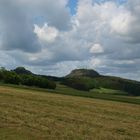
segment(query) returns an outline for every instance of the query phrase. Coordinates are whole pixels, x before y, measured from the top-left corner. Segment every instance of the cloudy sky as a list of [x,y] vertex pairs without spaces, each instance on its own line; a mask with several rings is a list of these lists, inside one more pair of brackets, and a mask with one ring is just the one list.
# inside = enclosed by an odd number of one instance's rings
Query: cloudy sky
[[0,0],[0,66],[5,67],[8,69],[12,69],[18,66],[24,66],[35,73],[62,76],[69,73],[72,69],[79,68],[93,68],[102,74],[118,76],[131,79],[140,80],[140,0],[56,0]]

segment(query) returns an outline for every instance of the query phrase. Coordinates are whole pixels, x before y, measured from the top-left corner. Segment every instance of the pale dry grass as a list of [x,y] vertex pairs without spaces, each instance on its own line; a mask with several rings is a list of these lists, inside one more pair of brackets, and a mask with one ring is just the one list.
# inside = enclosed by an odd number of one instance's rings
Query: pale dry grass
[[139,140],[140,136],[140,106],[131,104],[100,100],[78,97],[62,95],[55,94],[29,90],[6,87],[1,86],[0,89],[0,140],[60,140],[122,140]]

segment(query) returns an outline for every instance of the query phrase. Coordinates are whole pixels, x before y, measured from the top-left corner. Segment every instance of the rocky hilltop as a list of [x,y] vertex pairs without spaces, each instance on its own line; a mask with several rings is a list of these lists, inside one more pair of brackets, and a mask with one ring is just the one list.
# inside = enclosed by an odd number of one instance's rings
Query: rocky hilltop
[[75,77],[83,77],[81,76],[86,77],[91,77],[91,78],[95,77],[99,77],[101,75],[99,73],[94,70],[90,69],[76,69],[74,70],[69,74],[65,77],[72,77],[70,78]]

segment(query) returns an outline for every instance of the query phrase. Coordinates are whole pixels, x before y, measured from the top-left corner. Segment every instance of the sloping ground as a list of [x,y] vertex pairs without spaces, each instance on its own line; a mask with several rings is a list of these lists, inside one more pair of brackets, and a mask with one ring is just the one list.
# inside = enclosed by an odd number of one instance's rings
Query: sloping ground
[[123,139],[132,140],[138,140],[140,137],[140,106],[138,105],[123,103],[93,99],[78,97],[61,95],[38,91],[33,90],[19,89],[14,88],[10,87],[0,86],[0,140],[44,140],[49,139],[53,140],[58,139],[62,140],[66,139],[71,140],[117,140],[125,140]]

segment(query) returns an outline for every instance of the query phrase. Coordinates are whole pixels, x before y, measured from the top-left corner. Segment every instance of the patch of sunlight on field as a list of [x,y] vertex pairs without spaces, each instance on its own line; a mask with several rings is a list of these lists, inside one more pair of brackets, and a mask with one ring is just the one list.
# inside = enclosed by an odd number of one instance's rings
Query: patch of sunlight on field
[[132,104],[109,101],[79,97],[62,95],[32,90],[24,89],[18,89],[10,87],[0,86],[0,140],[52,140],[56,139],[63,140],[138,140],[140,137],[140,105],[136,105]]
[[128,93],[123,91],[110,89],[105,88],[101,88],[99,89],[95,89],[91,90],[91,92],[95,92],[105,94],[118,95],[128,95]]

